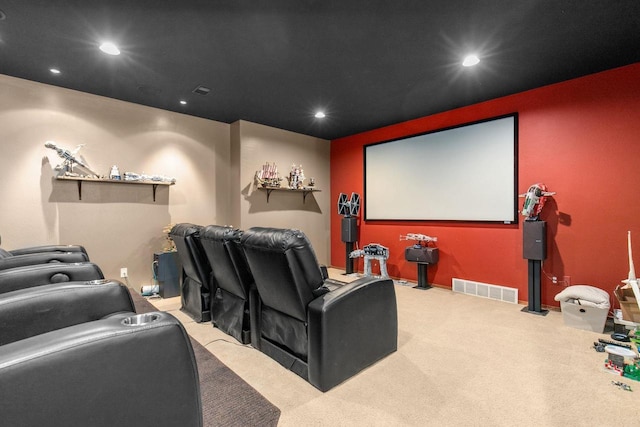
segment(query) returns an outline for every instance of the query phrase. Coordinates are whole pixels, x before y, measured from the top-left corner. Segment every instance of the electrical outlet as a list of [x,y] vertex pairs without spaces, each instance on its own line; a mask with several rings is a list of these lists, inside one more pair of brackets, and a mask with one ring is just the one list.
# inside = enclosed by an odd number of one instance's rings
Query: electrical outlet
[[571,286],[571,276],[564,276],[563,281],[564,285],[567,286]]
[[127,278],[128,276],[128,272],[127,268],[121,268],[120,271],[120,277],[123,278]]

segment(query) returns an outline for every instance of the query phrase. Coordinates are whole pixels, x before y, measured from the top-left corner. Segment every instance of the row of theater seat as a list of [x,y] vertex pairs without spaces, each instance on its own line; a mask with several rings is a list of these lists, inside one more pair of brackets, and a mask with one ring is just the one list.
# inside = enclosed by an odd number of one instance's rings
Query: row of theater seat
[[[119,425],[154,426],[202,426],[202,411],[197,368],[191,343],[181,324],[170,314],[159,312],[136,314],[129,288],[117,281],[105,280],[99,267],[90,261],[85,249],[80,246],[41,246],[11,251],[0,250],[0,424],[9,426],[68,425],[112,426]],[[152,405],[145,407],[138,403],[152,396]]]
[[213,325],[243,343],[248,343],[300,376],[322,391],[328,390],[395,351],[397,347],[397,310],[394,286],[391,279],[365,277],[348,284],[332,281],[320,265],[308,239],[301,230],[258,227],[242,230],[216,225],[203,226],[187,223],[174,225],[169,234],[175,243],[183,268],[181,284],[182,310],[198,322],[212,321]]

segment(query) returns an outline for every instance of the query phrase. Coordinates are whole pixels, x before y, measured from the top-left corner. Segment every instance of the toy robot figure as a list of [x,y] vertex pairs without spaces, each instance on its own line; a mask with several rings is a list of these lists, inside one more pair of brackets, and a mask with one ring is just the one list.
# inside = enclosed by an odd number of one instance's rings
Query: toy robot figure
[[374,259],[380,261],[380,269],[381,277],[385,278],[389,278],[386,265],[386,261],[389,256],[389,249],[379,244],[374,243],[365,246],[360,250],[353,251],[349,254],[350,258],[364,257],[364,276],[373,276],[371,266],[371,260]]
[[527,217],[527,220],[536,221],[548,197],[556,194],[556,192],[548,192],[545,184],[537,183],[530,186],[527,192],[518,196],[526,198],[521,212],[523,216]]

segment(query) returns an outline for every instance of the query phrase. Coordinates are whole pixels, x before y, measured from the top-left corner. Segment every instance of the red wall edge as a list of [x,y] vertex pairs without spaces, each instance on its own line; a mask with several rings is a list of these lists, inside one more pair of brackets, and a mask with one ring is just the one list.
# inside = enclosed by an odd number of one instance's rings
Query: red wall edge
[[[612,296],[612,306],[617,306],[612,290],[628,275],[627,230],[631,230],[637,263],[640,267],[640,63],[393,125],[331,141],[331,199],[337,201],[339,193],[363,192],[363,145],[516,112],[519,116],[519,193],[524,193],[531,184],[541,181],[558,194],[547,202],[541,216],[547,223],[547,258],[543,263],[542,304],[559,306],[553,297],[564,288],[547,278],[570,276],[571,284],[587,284],[607,290]],[[437,237],[440,254],[440,262],[428,268],[428,282],[450,287],[453,277],[517,288],[520,300],[527,301],[527,261],[522,258],[522,216],[517,225],[493,225],[472,223],[420,222],[367,222],[359,220],[359,245],[379,243],[391,249],[387,267],[391,276],[417,281],[417,267],[404,260],[404,248],[414,242],[400,241],[400,234],[419,233]],[[335,210],[331,215],[331,265],[345,268],[345,245],[341,242],[340,217]],[[363,259],[355,259],[355,269],[362,271]],[[393,203],[393,194],[389,194],[389,202]]]

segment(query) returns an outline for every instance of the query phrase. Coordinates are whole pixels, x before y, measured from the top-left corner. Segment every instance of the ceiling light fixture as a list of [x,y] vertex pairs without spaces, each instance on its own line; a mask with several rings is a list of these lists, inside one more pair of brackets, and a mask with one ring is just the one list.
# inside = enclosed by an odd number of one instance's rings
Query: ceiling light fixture
[[61,72],[60,70],[55,68],[51,68],[49,71],[53,74],[60,74]]
[[187,101],[183,100],[178,101],[181,103],[179,104],[186,105],[187,103]]
[[463,62],[462,65],[466,67],[470,67],[476,65],[480,62],[479,58],[475,55],[469,55],[465,57]]
[[104,42],[99,47],[101,51],[110,55],[119,55],[120,51],[116,45],[110,42]]
[[322,111],[318,111],[315,113],[315,117],[318,118],[325,118],[326,116],[324,112]]

